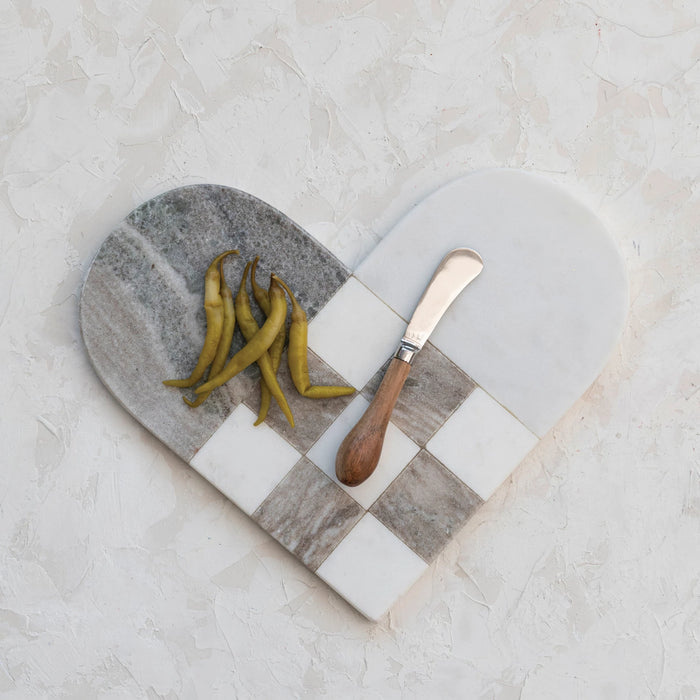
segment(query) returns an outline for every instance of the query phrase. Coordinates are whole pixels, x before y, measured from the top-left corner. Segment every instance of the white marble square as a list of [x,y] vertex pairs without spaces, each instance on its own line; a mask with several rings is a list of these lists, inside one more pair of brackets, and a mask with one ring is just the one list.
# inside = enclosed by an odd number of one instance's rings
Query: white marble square
[[190,461],[190,465],[246,513],[251,515],[297,462],[301,456],[290,444],[265,424],[254,426],[256,415],[241,403],[228,417]]
[[480,388],[476,388],[469,397],[427,444],[426,448],[482,498],[486,501],[534,446],[538,440],[536,436],[485,392]]
[[395,351],[407,325],[401,318],[360,282],[351,277],[309,324],[308,337],[309,347],[357,389],[361,390],[373,375]]
[[373,516],[367,513],[340,543],[316,571],[317,575],[335,590],[366,617],[372,620],[378,620],[391,606],[428,568],[427,564]]
[[307,457],[337,483],[356,501],[365,509],[369,509],[376,500],[420,450],[419,446],[391,422],[388,427],[377,469],[366,481],[357,486],[350,487],[338,481],[335,472],[335,458],[341,442],[363,414],[370,402],[358,394],[309,451]]

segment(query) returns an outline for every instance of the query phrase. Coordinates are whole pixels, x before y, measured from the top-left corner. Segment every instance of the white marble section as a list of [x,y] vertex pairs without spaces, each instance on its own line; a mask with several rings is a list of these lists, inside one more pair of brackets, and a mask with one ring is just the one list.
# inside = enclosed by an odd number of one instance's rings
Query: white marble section
[[[361,265],[355,275],[402,316],[409,317],[433,271],[446,252],[457,247],[473,247],[484,258],[484,271],[451,306],[430,338],[433,343],[540,437],[545,434],[600,373],[621,331],[628,307],[627,282],[622,262],[607,233],[595,215],[563,191],[538,176],[510,170],[487,170],[453,181],[420,203],[405,216]],[[425,245],[427,231],[432,232],[430,245]]]
[[420,576],[427,568],[427,564],[368,512],[342,541],[317,570],[316,574],[333,588],[361,613],[371,620],[378,620],[391,606]]
[[195,469],[248,515],[252,514],[302,456],[291,445],[265,424],[254,426],[255,416],[245,405],[239,405],[216,431],[191,460],[190,464]]
[[539,440],[536,436],[485,392],[478,387],[427,444],[428,451],[432,453],[483,499],[487,500],[499,486],[511,473]]
[[358,486],[348,487],[337,480],[335,473],[335,459],[337,451],[343,439],[361,417],[370,402],[358,394],[309,451],[306,456],[320,468],[364,508],[368,510],[381,494],[419,451],[419,447],[391,422],[388,427],[378,465],[371,477]]
[[309,347],[353,385],[359,391],[397,348],[406,324],[390,309],[361,283],[351,277],[309,324],[308,339]]

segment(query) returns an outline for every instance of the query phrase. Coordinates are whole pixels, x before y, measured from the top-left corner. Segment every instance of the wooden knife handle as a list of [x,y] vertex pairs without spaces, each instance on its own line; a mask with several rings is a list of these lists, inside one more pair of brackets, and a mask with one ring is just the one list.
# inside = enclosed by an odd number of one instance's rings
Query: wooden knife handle
[[351,486],[359,485],[371,475],[377,466],[381,453],[386,430],[397,399],[410,371],[411,365],[395,357],[391,361],[382,381],[372,401],[363,415],[341,444],[337,454],[335,464],[337,477],[344,484]]

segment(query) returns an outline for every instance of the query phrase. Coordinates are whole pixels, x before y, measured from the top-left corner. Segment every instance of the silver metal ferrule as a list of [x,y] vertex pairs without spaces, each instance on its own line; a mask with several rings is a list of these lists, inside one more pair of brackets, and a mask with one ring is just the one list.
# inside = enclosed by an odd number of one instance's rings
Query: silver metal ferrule
[[402,340],[394,356],[394,357],[407,363],[412,364],[414,357],[420,349],[419,347],[403,339]]

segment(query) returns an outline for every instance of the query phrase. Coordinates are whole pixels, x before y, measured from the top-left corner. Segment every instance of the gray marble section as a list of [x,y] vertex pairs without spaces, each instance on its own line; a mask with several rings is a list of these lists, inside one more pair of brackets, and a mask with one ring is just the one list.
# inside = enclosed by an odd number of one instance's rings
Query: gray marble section
[[296,556],[311,570],[315,571],[340,541],[362,516],[365,512],[355,501],[306,458],[302,458],[257,510],[253,513],[252,518],[274,537],[289,551]]
[[[237,405],[257,387],[258,368],[252,367],[215,392],[200,408],[192,409],[182,402],[183,390],[162,386],[162,379],[187,377],[195,364],[204,339],[206,325],[203,303],[204,272],[213,258],[227,248],[240,248],[242,256],[227,258],[224,272],[235,294],[246,260],[260,253],[265,265],[286,278],[309,308],[309,318],[320,309],[349,275],[349,271],[333,256],[284,215],[254,197],[230,188],[207,185],[175,189],[140,206],[106,238],[88,273],[81,297],[80,321],[85,345],[98,376],[128,412],[187,462]],[[244,341],[237,331],[231,352],[240,348]],[[267,276],[261,271],[260,281],[265,283]]]
[[[246,261],[260,255],[259,279],[262,283],[273,271],[289,284],[311,320],[349,276],[350,272],[340,261],[288,217],[273,207],[245,192],[217,185],[194,185],[169,191],[143,204],[127,216],[127,223],[137,229],[171,265],[173,269],[196,291],[201,288],[201,276],[212,258],[227,247],[240,249],[240,270]],[[234,276],[236,287],[240,277],[236,270]]]
[[[460,369],[432,345],[428,343],[415,357],[411,371],[401,392],[392,416],[392,421],[419,445],[423,447],[454,411],[471,394],[476,384]],[[373,397],[383,377],[390,360],[389,359],[362,390],[362,394],[369,400]]]
[[479,505],[484,501],[427,451],[421,450],[371,508],[370,512],[391,530],[429,564],[465,523]]
[[[300,452],[305,454],[351,401],[354,395],[325,399],[313,399],[305,398],[299,394],[293,384],[287,365],[287,354],[285,350],[278,374],[279,383],[287,399],[295,421],[295,428],[290,426],[274,399],[265,422],[277,432],[284,437]],[[345,381],[328,365],[310,350],[308,354],[309,372],[312,382],[316,384],[347,385]],[[260,404],[260,389],[258,382],[253,390],[243,402],[257,415]]]
[[[81,323],[85,345],[98,376],[128,412],[183,459],[187,462],[219,426],[234,407],[252,390],[255,376],[241,375],[215,393],[199,409],[191,409],[182,401],[183,391],[163,386],[162,380],[169,377],[186,375],[198,353],[196,341],[184,345],[189,363],[174,363],[169,347],[163,342],[162,317],[169,311],[143,304],[124,281],[107,265],[94,265],[85,284],[81,307]],[[183,334],[173,331],[173,344],[182,342]]]

